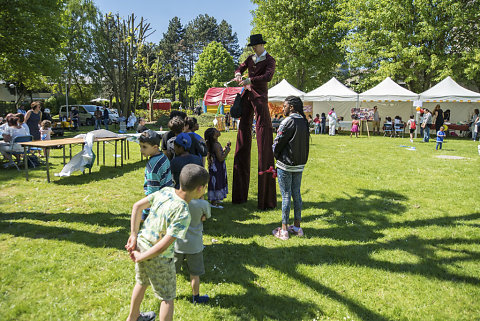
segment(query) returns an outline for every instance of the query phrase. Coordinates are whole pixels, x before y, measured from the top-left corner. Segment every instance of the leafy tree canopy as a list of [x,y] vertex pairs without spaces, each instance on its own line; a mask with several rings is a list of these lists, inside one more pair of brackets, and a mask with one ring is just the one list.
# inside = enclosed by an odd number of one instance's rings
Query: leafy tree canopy
[[254,33],[262,33],[267,42],[266,49],[277,61],[275,80],[279,81],[284,78],[301,90],[309,90],[314,88],[324,81],[329,79],[334,71],[343,60],[343,52],[336,44],[342,37],[344,32],[333,27],[340,19],[337,13],[337,0],[318,1],[312,0],[274,0],[270,1],[252,0],[258,7],[253,13]]
[[0,78],[24,85],[18,88],[33,89],[43,87],[46,81],[46,77],[56,77],[62,72],[58,62],[59,54],[64,38],[63,12],[65,5],[65,0],[44,0],[40,1],[18,0],[0,0]]
[[348,32],[342,43],[346,49],[347,61],[353,74],[358,73],[360,85],[355,89],[362,90],[368,88],[389,76],[396,80],[403,80],[412,91],[420,92],[429,88],[436,82],[451,74],[456,80],[475,79],[480,84],[478,57],[480,1],[441,1],[365,0],[347,0],[341,6],[342,20],[336,25]]
[[221,44],[213,40],[211,43],[206,46],[195,66],[195,72],[193,77],[190,95],[194,98],[202,98],[207,90],[208,88],[222,86],[225,81],[230,79],[233,77],[234,69],[234,64],[232,56],[228,52]]

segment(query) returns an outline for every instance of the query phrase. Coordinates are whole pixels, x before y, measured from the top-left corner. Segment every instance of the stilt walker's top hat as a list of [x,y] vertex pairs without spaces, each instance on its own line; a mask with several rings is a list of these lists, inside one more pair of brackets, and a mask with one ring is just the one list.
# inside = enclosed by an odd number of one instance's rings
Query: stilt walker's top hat
[[252,34],[254,35],[250,35],[250,44],[249,42],[248,46],[253,46],[259,44],[266,44],[266,41],[263,40],[262,34]]

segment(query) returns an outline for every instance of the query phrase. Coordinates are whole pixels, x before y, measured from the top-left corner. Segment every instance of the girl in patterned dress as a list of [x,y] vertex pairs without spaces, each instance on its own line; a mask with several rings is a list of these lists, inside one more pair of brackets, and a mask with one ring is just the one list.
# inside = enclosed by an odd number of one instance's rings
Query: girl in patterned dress
[[225,160],[230,150],[231,142],[227,143],[224,149],[218,141],[218,137],[222,134],[215,128],[208,128],[204,134],[208,152],[207,156],[210,178],[208,184],[208,199],[211,203],[212,207],[217,208],[224,208],[218,203],[227,197],[228,191],[228,187],[227,174]]

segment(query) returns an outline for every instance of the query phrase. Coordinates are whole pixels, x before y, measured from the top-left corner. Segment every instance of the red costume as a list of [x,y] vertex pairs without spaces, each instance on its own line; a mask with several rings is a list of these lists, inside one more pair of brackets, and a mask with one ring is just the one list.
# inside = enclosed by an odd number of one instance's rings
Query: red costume
[[[273,143],[273,130],[268,105],[268,83],[272,78],[275,71],[275,60],[267,52],[266,55],[259,57],[257,63],[254,62],[255,55],[249,56],[238,68],[235,73],[243,73],[247,68],[252,90],[246,90],[242,98],[242,112],[241,119],[238,130],[236,147],[234,161],[232,195],[232,203],[240,204],[247,201],[250,180],[252,129],[253,114],[255,111],[256,127],[256,135],[258,150],[258,170],[255,172],[265,171],[274,165],[274,159],[272,147]],[[271,174],[258,175],[258,208],[263,209],[276,208],[276,184],[274,179]]]

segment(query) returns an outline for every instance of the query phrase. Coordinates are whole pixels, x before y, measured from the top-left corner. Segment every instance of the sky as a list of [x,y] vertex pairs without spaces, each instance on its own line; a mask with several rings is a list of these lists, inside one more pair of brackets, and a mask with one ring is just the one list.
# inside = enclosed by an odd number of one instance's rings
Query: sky
[[236,32],[240,47],[246,45],[252,27],[251,25],[252,15],[250,11],[257,7],[248,0],[229,1],[211,0],[173,0],[168,1],[162,0],[138,0],[134,1],[116,0],[94,0],[96,6],[100,9],[103,14],[111,12],[114,14],[118,12],[122,18],[134,13],[137,18],[143,17],[151,25],[151,29],[156,31],[146,40],[157,43],[163,38],[163,35],[167,30],[169,22],[175,16],[179,17],[183,26],[201,14],[207,14],[216,18],[218,24],[224,20],[232,26],[233,32]]

